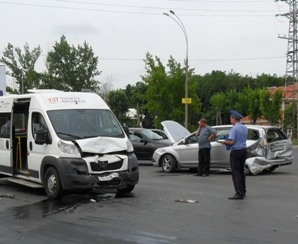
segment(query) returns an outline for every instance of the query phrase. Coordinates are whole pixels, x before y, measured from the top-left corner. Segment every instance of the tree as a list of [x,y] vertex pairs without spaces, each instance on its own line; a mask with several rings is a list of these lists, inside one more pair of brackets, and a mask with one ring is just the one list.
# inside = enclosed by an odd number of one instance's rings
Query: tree
[[107,97],[110,91],[112,91],[113,84],[112,83],[112,76],[105,82],[101,82],[99,90],[99,94],[102,98],[103,100],[107,101]]
[[162,63],[158,57],[155,57],[155,61],[153,58],[149,53],[146,54],[146,58],[144,61],[145,63],[146,75],[142,76],[141,77],[143,81],[147,84],[147,92],[145,95],[145,99],[147,100],[147,104],[143,106],[146,109],[148,109],[149,113],[153,114],[154,117],[157,116],[161,117],[163,112],[162,98],[163,94],[162,83],[165,83],[166,77],[167,77],[164,65]]
[[250,117],[254,125],[255,124],[256,124],[257,119],[261,116],[260,100],[260,96],[261,90],[259,89],[253,89],[249,87],[245,89],[244,89],[243,93],[245,98],[246,98],[245,104],[247,108],[247,113]]
[[95,56],[93,51],[91,47],[85,42],[81,45],[76,46],[70,46],[66,40],[65,36],[60,37],[60,42],[56,42],[54,46],[52,51],[49,52],[46,59],[48,72],[44,74],[42,86],[45,88],[53,88],[66,91],[80,91],[83,89],[88,89],[94,92],[98,92],[99,88],[99,82],[94,78],[101,73],[97,70],[98,61],[98,57]]
[[[25,93],[29,89],[35,88],[38,86],[37,82],[40,78],[40,74],[35,71],[35,65],[42,52],[39,46],[30,51],[29,45],[26,43],[24,46],[24,51],[17,47],[16,48],[11,44],[9,42],[3,53],[3,56],[0,58],[0,62],[4,63],[9,69],[7,72],[7,74],[14,78],[15,78],[16,82],[19,86],[19,93]],[[10,91],[15,93],[11,88]]]
[[222,120],[221,113],[224,108],[225,108],[226,104],[226,97],[224,93],[222,92],[220,92],[215,94],[210,98],[210,102],[214,110],[215,108],[216,112],[216,125],[220,125],[222,124]]
[[276,90],[272,93],[267,89],[263,89],[261,92],[260,100],[261,108],[262,113],[267,120],[272,124],[270,125],[277,125],[279,122],[281,117],[281,113],[280,111],[283,94],[282,90],[278,89]]
[[208,73],[203,76],[195,75],[194,78],[194,82],[197,83],[197,91],[196,89],[197,94],[201,101],[203,110],[202,112],[205,114],[211,109],[209,100],[212,95],[216,93],[221,91],[224,92],[227,90],[228,85],[225,81],[226,76],[225,72],[219,71],[213,71],[210,73]]
[[[148,112],[148,110],[143,108],[146,103],[145,97],[144,97],[147,90],[147,85],[143,82],[137,82],[134,86],[130,85],[126,86],[125,92],[127,96],[130,109],[131,108],[135,108],[137,112],[137,116],[136,125],[134,126],[139,126],[141,122],[141,118],[143,121],[143,115],[146,118],[142,123],[144,127],[149,127],[152,123],[151,118],[150,120],[150,115]],[[146,120],[149,119],[149,121]]]
[[[246,94],[243,94],[243,90],[249,87],[252,89],[261,89],[265,87],[278,86],[282,86],[284,83],[284,78],[274,75],[270,75],[262,74],[254,78],[250,76],[242,76],[234,71],[226,72],[215,70],[210,73],[206,73],[204,76],[198,75],[193,75],[193,82],[197,83],[197,88],[196,92],[201,101],[202,105],[202,109],[201,113],[211,122],[215,122],[216,112],[211,104],[210,99],[213,95],[219,92],[223,92],[227,95],[230,95],[227,99],[227,108],[225,113],[224,110],[222,116],[223,120],[223,123],[229,123],[229,115],[228,113],[229,109],[236,109],[236,108],[244,114],[250,114],[248,110]],[[233,90],[233,93],[229,92]]]
[[128,100],[124,90],[120,89],[116,90],[109,92],[107,99],[107,102],[109,106],[115,115],[122,124],[125,120],[126,118],[126,113],[128,110]]
[[[185,68],[182,68],[180,63],[177,63],[171,56],[167,63],[168,71],[166,73],[166,68],[158,57],[154,58],[147,52],[145,61],[146,75],[142,76],[142,80],[146,83],[148,87],[145,96],[145,100],[148,102],[143,107],[155,116],[155,127],[159,127],[160,122],[170,119],[182,124],[184,123],[184,106],[182,103],[182,99],[185,95]],[[192,98],[192,103],[189,107],[189,114],[190,118],[197,115],[200,111],[201,105],[200,101],[196,93],[196,89],[197,83],[192,82],[193,69],[190,69],[188,74],[189,82],[189,97]]]
[[224,114],[223,121],[224,124],[228,123],[229,125],[230,121],[230,117],[229,119],[230,113],[229,111],[232,109],[235,110],[240,111],[243,116],[245,114],[242,108],[243,107],[242,104],[241,93],[237,92],[236,89],[230,89],[225,93],[226,97],[226,109]]
[[283,86],[285,82],[285,78],[283,77],[277,77],[277,75],[273,74],[275,75],[266,74],[262,73],[264,74],[258,75],[255,79],[254,84],[254,88],[262,88],[276,86]]
[[291,103],[287,105],[286,105],[284,113],[284,128],[287,129],[292,128],[296,128],[297,118],[295,111],[295,104]]

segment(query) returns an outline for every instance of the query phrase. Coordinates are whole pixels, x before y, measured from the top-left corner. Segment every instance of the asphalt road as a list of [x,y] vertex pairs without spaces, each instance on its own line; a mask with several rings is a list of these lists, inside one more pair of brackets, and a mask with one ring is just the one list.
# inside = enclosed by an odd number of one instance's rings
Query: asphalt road
[[48,200],[43,190],[35,190],[9,183],[2,179],[0,183],[0,243],[79,243],[205,243],[297,243],[298,237],[298,150],[295,149],[295,161],[293,165],[278,168],[272,173],[268,173],[247,177],[247,197],[243,200],[230,200],[226,198],[234,194],[230,173],[214,173],[207,177],[197,177],[187,170],[170,174],[163,174],[159,168],[148,165],[140,165],[140,181],[132,194],[118,195],[112,192],[78,195],[69,195],[60,200]]

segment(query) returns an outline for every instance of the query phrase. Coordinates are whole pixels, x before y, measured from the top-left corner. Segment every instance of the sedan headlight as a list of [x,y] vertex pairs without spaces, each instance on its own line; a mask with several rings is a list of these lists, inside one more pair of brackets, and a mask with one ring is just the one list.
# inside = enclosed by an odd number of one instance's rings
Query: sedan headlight
[[77,147],[71,142],[68,143],[68,142],[63,141],[59,140],[58,145],[58,147],[63,153],[68,154],[79,156],[80,156],[80,153]]

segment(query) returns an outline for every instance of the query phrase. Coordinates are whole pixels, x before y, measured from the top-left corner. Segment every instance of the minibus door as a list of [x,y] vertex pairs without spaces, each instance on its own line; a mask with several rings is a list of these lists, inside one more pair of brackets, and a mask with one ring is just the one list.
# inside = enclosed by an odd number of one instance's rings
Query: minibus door
[[13,172],[13,163],[11,162],[14,162],[13,157],[13,142],[12,144],[13,138],[13,129],[11,124],[12,118],[11,119],[12,113],[11,115],[12,105],[12,100],[5,100],[1,101],[0,99],[0,172],[2,172],[5,174],[12,174]]

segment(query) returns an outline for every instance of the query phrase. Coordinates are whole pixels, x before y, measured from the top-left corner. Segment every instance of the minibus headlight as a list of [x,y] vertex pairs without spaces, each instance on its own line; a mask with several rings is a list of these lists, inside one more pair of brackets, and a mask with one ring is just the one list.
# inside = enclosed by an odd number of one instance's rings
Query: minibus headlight
[[134,150],[133,146],[130,141],[131,140],[127,140],[127,152],[133,152]]
[[71,142],[66,142],[59,140],[58,145],[59,149],[64,153],[74,155],[80,156],[80,153],[77,147]]

